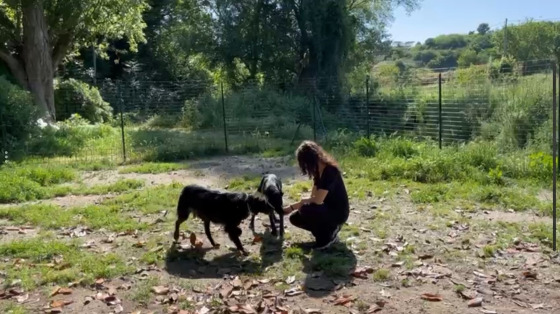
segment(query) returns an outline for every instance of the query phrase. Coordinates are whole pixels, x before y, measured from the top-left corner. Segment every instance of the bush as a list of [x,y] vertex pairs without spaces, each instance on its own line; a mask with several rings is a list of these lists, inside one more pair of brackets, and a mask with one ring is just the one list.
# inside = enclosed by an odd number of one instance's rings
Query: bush
[[97,88],[73,79],[69,79],[60,83],[55,91],[55,105],[57,113],[57,120],[64,120],[68,118],[73,114],[77,113],[87,120],[93,123],[101,123],[110,121],[112,118],[112,107],[106,102],[102,98]]
[[75,156],[86,146],[92,145],[92,140],[107,138],[114,135],[118,130],[106,124],[93,126],[88,124],[88,121],[82,118],[78,114],[74,114],[70,118],[63,122],[58,123],[60,129],[49,128],[45,129],[35,138],[28,145],[29,149],[28,154],[33,156],[44,157],[67,156]]
[[367,157],[373,157],[376,155],[378,148],[377,144],[373,139],[364,137],[354,142],[354,147],[358,153],[362,156]]
[[5,157],[18,159],[24,152],[25,144],[30,137],[39,131],[37,124],[40,113],[37,107],[33,102],[32,96],[27,92],[15,85],[11,83],[4,77],[0,77],[0,153],[0,164],[4,162]]

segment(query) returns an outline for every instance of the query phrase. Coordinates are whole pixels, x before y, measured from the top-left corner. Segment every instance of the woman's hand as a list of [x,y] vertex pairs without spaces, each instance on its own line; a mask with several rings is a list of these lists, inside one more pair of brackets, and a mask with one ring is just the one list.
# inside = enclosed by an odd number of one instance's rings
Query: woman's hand
[[294,209],[292,205],[287,205],[289,206],[285,206],[283,209],[284,214],[287,214],[285,215],[289,214],[294,211]]

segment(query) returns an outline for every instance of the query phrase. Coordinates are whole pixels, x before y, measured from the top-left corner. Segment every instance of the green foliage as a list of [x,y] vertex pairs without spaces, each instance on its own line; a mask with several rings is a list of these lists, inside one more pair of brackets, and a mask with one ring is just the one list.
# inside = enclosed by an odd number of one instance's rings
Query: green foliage
[[73,79],[69,79],[59,83],[55,91],[55,100],[57,116],[57,120],[65,120],[72,116],[72,114],[79,114],[80,116],[93,123],[100,123],[112,121],[112,109],[110,105],[103,100],[97,88]]
[[464,49],[460,54],[457,61],[458,65],[458,66],[463,68],[468,67],[472,65],[478,64],[480,61],[476,51],[471,49]]
[[33,102],[31,95],[17,86],[8,81],[3,75],[0,79],[0,164],[4,163],[5,159],[19,159],[24,153],[25,143],[31,138],[38,133],[39,129],[37,123],[39,116],[39,112]]
[[538,60],[553,59],[560,60],[560,22],[538,22],[530,20],[524,23],[516,25],[511,25],[504,29],[495,32],[493,36],[493,40],[497,50],[499,51],[503,50],[504,38],[507,31],[507,53],[518,60]]
[[58,124],[59,129],[47,128],[42,131],[39,136],[30,141],[28,154],[31,156],[44,157],[67,156],[74,156],[79,155],[82,150],[87,147],[91,148],[96,140],[106,141],[104,142],[111,144],[110,138],[119,131],[107,125],[90,125],[78,115],[74,115],[67,120]]
[[362,137],[354,143],[354,147],[357,152],[362,156],[367,157],[374,157],[376,154],[378,150],[378,146],[374,139]]

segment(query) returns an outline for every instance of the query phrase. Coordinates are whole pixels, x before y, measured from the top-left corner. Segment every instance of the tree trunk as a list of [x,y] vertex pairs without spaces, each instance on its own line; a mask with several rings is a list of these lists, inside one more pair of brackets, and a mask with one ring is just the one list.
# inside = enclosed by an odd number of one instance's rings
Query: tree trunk
[[48,29],[45,18],[43,4],[42,0],[36,1],[24,1],[23,10],[23,59],[28,82],[28,87],[33,96],[36,103],[45,113],[45,119],[50,122],[54,122],[56,117],[56,113],[54,105],[54,86],[53,81],[54,76],[52,52],[49,38]]

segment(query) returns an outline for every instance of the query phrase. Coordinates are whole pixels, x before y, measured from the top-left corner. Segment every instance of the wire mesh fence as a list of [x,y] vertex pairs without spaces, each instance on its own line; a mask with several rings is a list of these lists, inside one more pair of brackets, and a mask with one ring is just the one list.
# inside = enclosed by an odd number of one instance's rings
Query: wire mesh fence
[[254,81],[236,87],[205,81],[144,81],[138,80],[98,81],[99,96],[90,87],[77,84],[56,89],[57,130],[46,129],[23,141],[16,134],[22,127],[15,113],[0,108],[0,121],[2,161],[23,159],[41,162],[95,162],[166,161],[186,159],[198,156],[225,153],[247,153],[269,150],[273,151],[291,147],[304,138],[327,141],[338,133],[346,132],[361,136],[404,136],[422,140],[428,139],[447,145],[480,139],[495,141],[502,149],[521,149],[533,146],[550,153],[552,142],[553,62],[546,60],[496,66],[492,65],[473,66],[463,69],[408,69],[382,63],[362,82],[341,82],[336,78],[301,79],[291,84],[272,85]]

